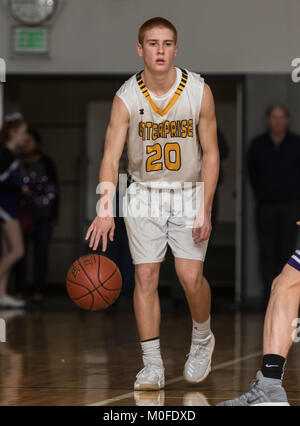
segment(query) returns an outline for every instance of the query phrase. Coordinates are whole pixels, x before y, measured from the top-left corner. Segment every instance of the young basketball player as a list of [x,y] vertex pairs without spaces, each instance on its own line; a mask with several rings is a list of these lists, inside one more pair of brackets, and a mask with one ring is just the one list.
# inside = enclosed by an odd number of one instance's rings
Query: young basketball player
[[[184,376],[187,381],[198,384],[209,375],[215,341],[210,325],[210,312],[211,298],[209,284],[203,276],[203,265],[211,229],[210,215],[219,171],[219,159],[214,102],[210,88],[198,74],[173,66],[178,49],[176,28],[168,21],[162,18],[153,18],[143,24],[139,31],[137,50],[144,63],[144,70],[133,76],[118,90],[113,102],[110,122],[107,130],[104,155],[100,169],[100,185],[105,189],[105,182],[110,182],[117,186],[119,162],[127,136],[128,170],[130,184],[128,192],[132,205],[147,203],[152,184],[158,184],[160,195],[171,183],[204,182],[204,194],[201,214],[195,214],[190,223],[188,217],[176,214],[168,203],[163,203],[163,214],[158,217],[136,217],[131,206],[125,219],[130,248],[135,268],[134,308],[141,345],[144,368],[137,374],[134,390],[157,390],[164,387],[164,367],[161,355],[159,334],[160,322],[160,306],[158,292],[159,271],[169,243],[175,259],[176,272],[185,292],[193,321],[192,340],[189,355],[184,367]],[[90,247],[96,250],[101,237],[102,249],[106,250],[108,236],[112,242],[115,228],[113,218],[108,212],[112,212],[111,201],[114,194],[106,192],[110,202],[100,196],[100,212],[87,231],[86,239],[90,239]],[[188,197],[195,200],[195,188],[185,190]]]
[[[217,404],[220,406],[287,406],[289,405],[285,391],[282,385],[282,380],[287,356],[292,343],[298,316],[300,295],[300,248],[293,255],[283,269],[280,275],[273,281],[271,294],[266,314],[264,330],[263,358],[261,371],[259,371],[248,392],[235,399]],[[296,224],[300,227],[300,221]]]

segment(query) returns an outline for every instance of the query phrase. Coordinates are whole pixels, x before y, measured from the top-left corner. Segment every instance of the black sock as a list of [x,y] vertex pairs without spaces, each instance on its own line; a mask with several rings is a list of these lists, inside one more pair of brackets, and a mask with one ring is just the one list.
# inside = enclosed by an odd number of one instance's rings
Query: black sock
[[282,380],[285,362],[286,360],[285,358],[279,355],[273,354],[268,354],[263,356],[262,368],[261,370],[264,377],[269,378]]
[[142,341],[141,342],[141,343],[153,340],[159,339],[159,336],[152,338]]

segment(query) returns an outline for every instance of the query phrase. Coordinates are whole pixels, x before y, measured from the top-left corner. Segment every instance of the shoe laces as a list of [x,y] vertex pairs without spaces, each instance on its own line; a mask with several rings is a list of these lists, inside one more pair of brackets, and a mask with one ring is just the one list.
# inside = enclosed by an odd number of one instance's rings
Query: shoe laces
[[154,364],[147,364],[136,376],[136,378],[139,378],[145,375],[151,379],[158,375],[159,375],[161,367],[158,366]]
[[193,358],[197,358],[201,356],[201,360],[199,361],[200,363],[204,362],[204,359],[208,358],[210,355],[210,349],[208,345],[212,337],[211,335],[198,343],[192,343],[190,351],[186,356],[187,357],[191,356]]

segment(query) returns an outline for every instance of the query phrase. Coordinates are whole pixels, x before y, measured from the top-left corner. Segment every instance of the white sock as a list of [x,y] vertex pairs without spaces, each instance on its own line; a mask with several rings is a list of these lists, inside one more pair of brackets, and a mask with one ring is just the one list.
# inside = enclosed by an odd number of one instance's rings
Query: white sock
[[192,340],[192,343],[196,343],[207,338],[211,333],[210,323],[211,317],[209,316],[208,320],[202,323],[197,323],[197,322],[193,320]]
[[160,340],[158,337],[157,339],[141,342],[142,351],[144,366],[148,363],[155,364],[160,366],[164,365],[161,357],[160,348]]

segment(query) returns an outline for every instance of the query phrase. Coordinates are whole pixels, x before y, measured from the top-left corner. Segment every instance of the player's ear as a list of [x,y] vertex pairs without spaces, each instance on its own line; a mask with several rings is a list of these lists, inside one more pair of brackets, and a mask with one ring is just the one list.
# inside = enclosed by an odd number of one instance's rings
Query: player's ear
[[143,57],[143,47],[138,41],[136,46],[138,54],[140,57]]
[[178,48],[179,48],[177,44],[176,43],[175,49],[175,53],[174,57],[176,57],[178,52]]

